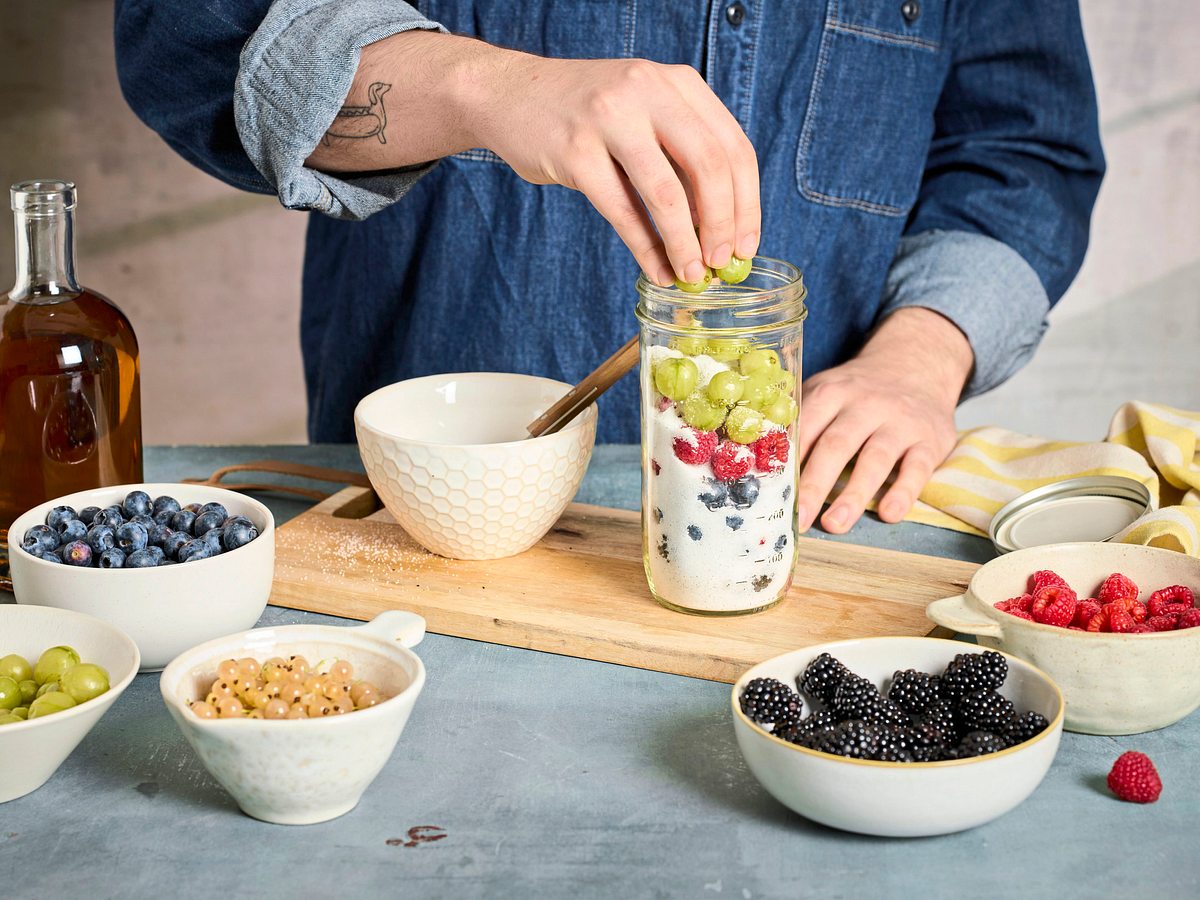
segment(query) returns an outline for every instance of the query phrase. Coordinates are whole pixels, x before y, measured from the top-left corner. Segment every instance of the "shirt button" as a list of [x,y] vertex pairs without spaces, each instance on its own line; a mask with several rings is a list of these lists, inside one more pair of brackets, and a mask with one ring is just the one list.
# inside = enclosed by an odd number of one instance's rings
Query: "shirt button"
[[906,0],[901,7],[901,13],[904,19],[910,24],[916,21],[920,14],[920,5],[918,0]]
[[726,7],[725,16],[728,23],[733,27],[739,27],[745,19],[746,10],[743,4],[739,2],[735,2]]

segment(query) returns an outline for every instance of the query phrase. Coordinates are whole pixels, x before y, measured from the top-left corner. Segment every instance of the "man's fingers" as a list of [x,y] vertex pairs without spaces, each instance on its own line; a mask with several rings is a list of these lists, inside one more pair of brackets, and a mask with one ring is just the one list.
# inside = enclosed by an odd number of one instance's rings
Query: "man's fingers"
[[700,242],[703,248],[703,260],[706,265],[722,266],[728,263],[733,251],[735,216],[734,185],[729,159],[723,145],[691,107],[681,102],[680,106],[687,114],[665,116],[658,124],[658,134],[664,149],[686,175],[695,203],[696,219],[700,227]]
[[657,233],[635,189],[626,176],[609,157],[599,157],[581,168],[581,177],[575,179],[576,186],[610,224],[632,253],[647,278],[662,286],[670,285],[674,277],[674,272]]
[[796,443],[796,460],[802,464],[811,451],[817,439],[834,420],[842,409],[841,398],[825,392],[814,392],[806,381],[802,386],[802,393]]
[[902,459],[896,480],[880,501],[878,511],[880,517],[884,522],[893,523],[901,521],[908,512],[933,473],[940,460],[930,445],[923,443],[918,443],[909,449]]
[[870,437],[859,451],[850,477],[846,485],[829,509],[822,517],[822,525],[828,531],[839,534],[849,530],[860,517],[868,504],[893,470],[904,449],[902,441],[884,431],[879,431]]
[[804,531],[809,528],[845,467],[874,430],[865,420],[858,420],[842,414],[823,432],[813,447],[802,469],[797,494],[797,517],[800,530]]

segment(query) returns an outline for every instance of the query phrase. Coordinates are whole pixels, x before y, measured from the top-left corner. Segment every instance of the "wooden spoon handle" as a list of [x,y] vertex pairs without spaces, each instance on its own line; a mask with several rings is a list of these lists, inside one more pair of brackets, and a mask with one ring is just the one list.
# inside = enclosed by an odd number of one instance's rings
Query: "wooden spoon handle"
[[560,430],[590,405],[615,382],[634,367],[638,360],[639,340],[636,335],[574,387],[562,398],[526,427],[531,437],[555,433]]

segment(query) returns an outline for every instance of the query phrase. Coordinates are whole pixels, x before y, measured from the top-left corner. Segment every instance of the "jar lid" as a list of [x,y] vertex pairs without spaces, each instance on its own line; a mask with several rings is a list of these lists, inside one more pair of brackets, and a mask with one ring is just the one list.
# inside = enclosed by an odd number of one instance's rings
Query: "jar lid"
[[1004,553],[1028,547],[1064,542],[1103,542],[1110,539],[1155,506],[1148,487],[1133,479],[1120,476],[1086,476],[1051,483],[1026,492],[1008,503],[993,516],[989,528],[989,535],[998,552]]

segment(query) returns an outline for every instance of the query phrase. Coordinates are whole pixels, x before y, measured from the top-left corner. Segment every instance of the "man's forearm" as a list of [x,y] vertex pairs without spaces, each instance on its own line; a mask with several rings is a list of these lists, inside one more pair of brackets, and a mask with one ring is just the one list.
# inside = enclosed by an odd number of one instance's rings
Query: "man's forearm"
[[957,403],[971,375],[974,363],[974,355],[967,337],[952,321],[937,312],[922,307],[912,306],[896,310],[881,322],[859,354],[858,359],[877,361],[887,368],[899,366],[910,372],[922,372],[931,386],[936,386],[951,403]]

